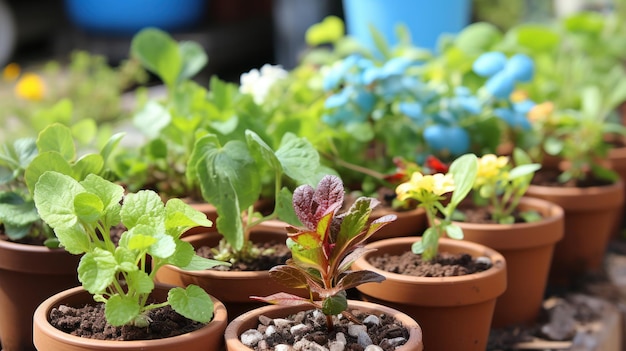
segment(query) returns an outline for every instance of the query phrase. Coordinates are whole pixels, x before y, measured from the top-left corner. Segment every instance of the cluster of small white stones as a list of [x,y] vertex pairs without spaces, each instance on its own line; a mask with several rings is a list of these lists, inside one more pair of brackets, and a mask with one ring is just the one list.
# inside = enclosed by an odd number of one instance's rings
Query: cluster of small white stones
[[[344,351],[347,343],[346,335],[338,331],[334,340],[329,340],[326,333],[315,332],[309,336],[311,340],[304,337],[311,332],[311,327],[303,323],[307,312],[299,312],[292,320],[286,319],[272,319],[265,316],[259,317],[259,326],[255,329],[250,329],[244,332],[240,337],[241,342],[245,345],[256,350],[291,351]],[[367,331],[367,325],[380,325],[380,319],[375,315],[369,315],[363,319],[363,324],[349,324],[347,330],[348,335],[356,339],[359,345],[363,347],[365,351],[384,351],[383,347],[374,345]],[[275,335],[281,335],[285,333],[291,335],[294,340],[293,345],[280,344],[270,347],[267,340]],[[391,339],[385,339],[381,342],[394,348],[404,344],[407,340],[403,337],[396,337]],[[326,318],[319,310],[313,310],[313,324],[326,326]],[[337,322],[344,317],[340,315],[333,317]]]

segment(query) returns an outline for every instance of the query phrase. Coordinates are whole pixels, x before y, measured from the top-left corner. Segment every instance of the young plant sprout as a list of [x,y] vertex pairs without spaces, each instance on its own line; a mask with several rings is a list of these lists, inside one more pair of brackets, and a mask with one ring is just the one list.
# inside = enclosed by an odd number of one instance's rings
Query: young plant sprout
[[[353,316],[347,311],[348,304],[345,290],[369,282],[380,282],[384,280],[383,276],[371,271],[349,271],[351,264],[367,251],[361,244],[378,230],[396,219],[396,215],[387,215],[370,222],[369,218],[373,208],[379,204],[377,199],[366,197],[359,197],[347,211],[339,213],[343,203],[345,190],[339,176],[326,175],[319,183],[316,190],[308,185],[300,185],[293,193],[293,207],[304,228],[288,227],[288,238],[287,242],[293,257],[284,265],[275,266],[269,271],[270,277],[289,287],[298,288],[307,288],[311,294],[308,299],[285,293],[279,293],[264,297],[252,296],[253,299],[280,305],[309,305],[322,311],[326,316],[328,330],[333,330],[333,315],[341,314],[354,320]],[[315,300],[316,294],[322,300]]]

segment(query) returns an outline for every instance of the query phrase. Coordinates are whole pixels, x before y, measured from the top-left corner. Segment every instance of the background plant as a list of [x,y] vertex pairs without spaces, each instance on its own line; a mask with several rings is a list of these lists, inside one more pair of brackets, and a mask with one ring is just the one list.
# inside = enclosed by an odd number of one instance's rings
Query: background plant
[[[380,282],[385,278],[374,272],[365,270],[355,271],[348,270],[352,263],[367,251],[361,244],[382,227],[396,219],[396,215],[387,215],[368,222],[372,209],[379,204],[375,198],[360,197],[347,211],[340,213],[345,190],[339,177],[330,175],[322,178],[315,189],[308,185],[303,185],[294,190],[293,207],[304,227],[288,227],[289,238],[287,242],[293,256],[285,265],[275,266],[270,271],[270,277],[277,280],[287,286],[297,288],[307,288],[311,294],[309,299],[285,293],[279,293],[264,297],[252,297],[252,298],[274,304],[297,305],[307,305],[321,310],[327,316],[327,329],[333,330],[333,316],[339,314],[350,315],[347,311],[348,304],[345,290],[369,282]],[[314,300],[315,295],[319,295],[321,301]]]
[[[148,298],[154,287],[154,276],[159,267],[169,264],[186,269],[206,269],[224,263],[205,259],[196,255],[192,245],[179,239],[182,233],[195,226],[211,226],[212,222],[203,214],[193,209],[178,199],[170,199],[165,204],[155,192],[146,190],[124,195],[124,188],[93,174],[89,174],[81,182],[55,171],[46,171],[39,179],[35,187],[34,200],[41,217],[55,232],[63,248],[71,254],[82,254],[78,269],[78,278],[84,288],[94,296],[94,301],[105,303],[105,316],[110,325],[119,326],[128,324],[145,327],[151,323],[145,312],[169,304],[178,313],[190,319],[205,323],[212,319],[213,307],[211,297],[198,286],[191,285],[186,288],[173,288],[169,290],[167,301],[162,303],[148,303]],[[111,236],[112,229],[122,225],[124,229],[118,243],[114,243]],[[148,273],[146,265],[148,255],[152,260],[152,270]]]
[[49,247],[58,247],[58,241],[51,230],[42,220],[37,212],[33,198],[34,187],[40,175],[49,170],[56,171],[69,176],[77,180],[82,180],[89,174],[96,174],[106,176],[110,173],[108,162],[111,153],[121,140],[124,134],[117,134],[111,137],[102,149],[97,153],[84,153],[84,150],[79,150],[73,138],[70,128],[56,122],[42,130],[36,138],[20,138],[12,142],[5,143],[0,151],[0,224],[4,232],[11,241],[23,241],[29,238],[38,242],[42,242]]
[[[429,226],[423,234],[421,240],[414,243],[411,248],[413,253],[422,255],[422,259],[431,260],[437,255],[439,238],[445,234],[452,239],[463,239],[463,232],[460,227],[452,223],[454,211],[471,190],[475,181],[478,169],[477,157],[473,154],[466,154],[454,160],[450,166],[448,173],[438,173],[431,175],[424,175],[419,172],[414,172],[409,182],[403,183],[396,187],[396,192],[399,200],[413,199],[419,202],[418,206],[424,208],[428,217]],[[446,194],[451,193],[449,200]]]
[[[497,156],[493,154],[484,155],[478,159],[478,169],[473,187],[472,198],[475,204],[482,206],[489,206],[491,217],[496,223],[509,224],[516,222],[514,211],[517,211],[520,200],[530,185],[535,172],[541,168],[540,164],[532,163],[531,159],[523,150],[516,148],[513,152],[512,158],[507,156]],[[518,214],[527,222],[537,220],[538,213],[525,211]]]

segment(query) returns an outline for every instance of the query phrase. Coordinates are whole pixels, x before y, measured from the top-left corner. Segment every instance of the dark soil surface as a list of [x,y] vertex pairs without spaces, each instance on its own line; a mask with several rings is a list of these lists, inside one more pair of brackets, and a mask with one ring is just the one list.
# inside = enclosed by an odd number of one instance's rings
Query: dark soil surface
[[43,246],[46,239],[44,236],[36,237],[26,236],[26,237],[19,240],[14,241],[9,239],[9,237],[4,233],[0,225],[0,240],[8,241],[20,244],[32,245],[39,246]]
[[604,180],[594,178],[591,174],[585,180],[581,181],[571,180],[565,183],[558,182],[558,177],[561,171],[557,170],[548,168],[544,169],[542,168],[536,172],[532,180],[531,184],[536,185],[556,187],[587,187],[608,185],[612,183],[611,182]]
[[242,334],[241,342],[257,351],[264,350],[271,350],[274,346],[282,344],[289,345],[301,345],[301,350],[316,350],[321,349],[319,345],[329,348],[332,343],[345,340],[345,351],[362,351],[369,345],[377,345],[385,351],[395,350],[397,346],[405,344],[409,337],[408,330],[392,317],[384,314],[378,315],[372,315],[356,310],[351,311],[358,324],[344,317],[339,318],[333,317],[335,325],[332,331],[327,331],[326,318],[320,311],[310,310],[289,316],[284,319],[272,319],[264,316],[260,317],[257,329],[252,329]]
[[[472,203],[464,204],[464,203],[456,209],[464,214],[465,218],[462,222],[469,223],[492,224],[497,224],[497,222],[492,219],[492,213],[488,207],[480,207],[476,206]],[[513,211],[512,215],[513,215],[515,223],[524,223],[526,222],[520,215],[519,211]]]
[[369,258],[369,263],[375,267],[382,270],[393,273],[422,277],[434,277],[457,276],[475,273],[487,270],[491,267],[491,263],[487,257],[475,259],[468,254],[458,254],[440,253],[433,259],[429,261],[422,261],[421,256],[408,251],[400,255],[392,255],[386,254]]
[[169,305],[149,311],[148,316],[152,321],[148,327],[137,327],[131,326],[115,327],[106,323],[103,303],[94,305],[87,305],[80,308],[69,307],[63,305],[51,311],[50,322],[54,327],[69,334],[87,338],[103,340],[145,340],[166,338],[194,331],[206,325],[188,319],[175,312]]
[[[266,252],[253,261],[241,261],[234,263],[231,267],[219,266],[212,269],[219,270],[242,271],[261,271],[268,270],[275,266],[284,264],[292,256],[284,241],[271,241],[273,242],[258,243],[254,243],[254,246],[262,252]],[[214,258],[213,248],[206,246],[202,246],[197,249],[196,252],[199,256],[212,259]]]

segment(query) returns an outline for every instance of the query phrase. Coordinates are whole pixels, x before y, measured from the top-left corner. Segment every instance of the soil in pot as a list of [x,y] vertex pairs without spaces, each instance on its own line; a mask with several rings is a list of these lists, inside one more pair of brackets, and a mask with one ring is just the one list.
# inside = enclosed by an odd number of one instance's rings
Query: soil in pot
[[69,334],[81,337],[102,340],[115,340],[119,341],[142,340],[160,339],[183,334],[199,329],[205,325],[186,318],[177,313],[169,305],[149,311],[148,316],[151,321],[149,328],[144,327],[130,326],[115,327],[106,322],[103,303],[94,305],[85,305],[81,307],[72,307],[65,305],[53,308],[50,314],[49,322],[54,327]]
[[343,316],[333,317],[335,324],[333,330],[327,330],[326,318],[319,310],[307,310],[290,315],[285,318],[273,319],[266,316],[260,316],[258,325],[256,329],[250,329],[242,334],[240,338],[243,344],[257,351],[274,349],[278,345],[292,345],[297,349],[317,350],[323,347],[330,350],[333,344],[344,343],[344,350],[362,350],[371,345],[378,345],[382,350],[387,351],[395,350],[399,346],[405,344],[409,337],[409,332],[403,325],[392,317],[385,314],[376,315],[354,310],[350,311],[358,323],[353,322]]
[[475,273],[487,270],[491,267],[491,263],[489,259],[480,257],[475,259],[469,254],[439,252],[431,261],[423,261],[420,255],[417,255],[410,251],[408,251],[400,255],[391,255],[387,254],[372,257],[368,260],[370,264],[379,269],[392,273],[423,277],[443,277],[458,276]]
[[[277,265],[285,264],[285,262],[292,256],[284,241],[272,240],[267,242],[253,242],[252,244],[256,250],[263,253],[259,256],[252,260],[238,261],[230,266],[218,266],[213,268],[214,270],[231,271],[261,271],[268,270]],[[200,256],[211,259],[215,259],[215,248],[208,246],[201,246],[196,249],[196,253]]]

